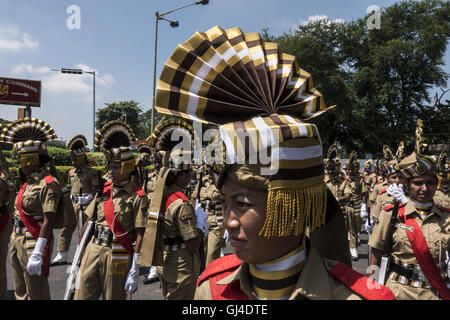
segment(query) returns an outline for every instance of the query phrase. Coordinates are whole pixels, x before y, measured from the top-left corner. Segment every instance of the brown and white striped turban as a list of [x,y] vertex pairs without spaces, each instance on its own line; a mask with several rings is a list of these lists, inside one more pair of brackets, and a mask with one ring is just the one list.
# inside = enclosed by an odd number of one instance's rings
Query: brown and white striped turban
[[[282,52],[276,43],[264,42],[258,33],[244,33],[238,28],[224,30],[217,26],[205,32],[197,32],[188,40],[179,45],[165,64],[158,81],[156,96],[156,108],[159,113],[169,114],[218,126],[226,154],[226,164],[219,173],[235,179],[241,184],[268,190],[268,200],[266,224],[261,232],[265,237],[301,234],[308,226],[311,231],[323,224],[326,205],[326,191],[324,183],[324,170],[321,140],[317,126],[304,122],[334,107],[327,107],[321,94],[314,87],[310,74],[300,68],[294,56]],[[256,175],[261,184],[254,185]]]

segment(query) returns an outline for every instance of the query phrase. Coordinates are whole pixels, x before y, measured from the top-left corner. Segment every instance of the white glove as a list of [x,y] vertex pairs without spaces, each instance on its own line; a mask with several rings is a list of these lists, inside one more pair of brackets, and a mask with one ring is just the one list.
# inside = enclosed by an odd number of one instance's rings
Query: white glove
[[124,288],[127,294],[133,293],[133,292],[137,290],[138,285],[139,281],[139,274],[137,264],[138,256],[139,258],[139,253],[134,253],[133,255],[133,259],[131,267],[128,273]]
[[198,203],[196,206],[195,215],[196,213],[196,228],[197,228],[205,232],[206,233],[209,228],[205,228],[208,226],[208,221],[207,223],[208,216],[201,208],[200,204]]
[[401,203],[404,204],[408,202],[409,201],[407,197],[405,195],[402,186],[403,188],[402,184],[391,184],[388,189],[387,192],[388,194],[392,196]]
[[225,231],[222,237],[226,240],[224,241],[227,242],[229,241],[229,235],[227,230],[225,228]]
[[78,200],[78,204],[83,205],[88,203],[93,199],[93,195],[91,194],[86,195],[88,196],[83,197],[79,197]]
[[373,222],[372,216],[371,218],[370,216],[371,225],[369,225],[369,220],[368,218],[365,224],[365,229],[367,233],[371,234],[373,230],[374,227]]
[[40,276],[41,274],[43,261],[42,260],[42,253],[44,249],[48,239],[39,237],[37,241],[36,245],[29,259],[28,260],[27,266],[27,270],[30,276],[36,275]]
[[361,206],[361,211],[360,215],[362,219],[367,219],[368,215],[366,202],[365,204],[364,202]]

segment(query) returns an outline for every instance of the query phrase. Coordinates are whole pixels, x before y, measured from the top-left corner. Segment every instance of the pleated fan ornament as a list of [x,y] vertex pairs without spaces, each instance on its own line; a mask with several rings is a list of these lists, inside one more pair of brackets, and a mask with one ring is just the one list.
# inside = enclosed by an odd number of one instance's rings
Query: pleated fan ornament
[[111,163],[113,161],[121,162],[121,174],[129,174],[135,170],[134,153],[130,146],[136,139],[133,131],[127,123],[119,120],[115,120],[107,123],[98,131],[95,137],[95,142],[94,146],[100,149],[105,156],[107,164]]
[[163,243],[162,245],[161,225],[164,218],[165,210],[163,205],[167,179],[170,173],[177,174],[181,172],[192,168],[194,136],[194,129],[188,122],[182,119],[176,118],[161,121],[154,130],[150,139],[149,144],[153,154],[157,155],[162,158],[162,165],[158,172],[158,178],[155,184],[153,196],[150,206],[148,218],[138,263],[147,266],[163,265],[162,254]]
[[238,27],[226,30],[217,26],[205,32],[197,32],[185,42],[179,44],[164,66],[158,81],[155,106],[158,112],[177,116],[219,126],[220,136],[224,145],[226,164],[215,168],[217,175],[229,177],[250,188],[268,190],[266,222],[260,233],[264,237],[296,235],[303,233],[307,227],[311,231],[323,224],[325,220],[326,194],[322,148],[319,132],[316,125],[304,122],[334,107],[327,107],[321,93],[314,88],[311,75],[299,67],[295,57],[282,52],[276,43],[264,42],[258,33],[243,33]]
[[67,147],[70,151],[72,155],[75,159],[75,164],[80,165],[87,162],[87,156],[86,158],[85,148],[88,143],[88,142],[85,136],[81,135],[77,135],[71,139],[68,144]]
[[136,160],[136,166],[141,165],[145,166],[150,163],[150,162],[152,151],[148,143],[148,142],[144,143],[140,143],[136,148],[136,150],[140,153],[137,159]]
[[339,152],[337,146],[334,144],[329,147],[327,154],[327,158],[325,160],[325,165],[328,170],[335,170],[339,172],[340,170],[340,161]]
[[424,143],[423,134],[423,123],[421,119],[418,119],[417,121],[415,133],[416,137],[415,142],[415,148],[414,152],[403,159],[398,163],[398,168],[403,175],[407,178],[412,178],[424,175],[430,175],[434,176],[437,172],[437,157],[433,155],[428,155],[424,154],[427,144]]
[[45,142],[56,138],[57,136],[53,128],[47,123],[39,119],[26,117],[26,118],[16,120],[3,127],[0,136],[0,142],[8,143],[14,145],[14,149],[19,156],[22,165],[28,166],[39,165],[39,154],[47,154],[47,150],[45,146]]

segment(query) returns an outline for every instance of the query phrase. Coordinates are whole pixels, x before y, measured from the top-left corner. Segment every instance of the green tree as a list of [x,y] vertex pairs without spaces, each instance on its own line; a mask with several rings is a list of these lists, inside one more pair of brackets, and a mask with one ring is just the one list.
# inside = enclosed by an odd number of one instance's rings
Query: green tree
[[395,148],[401,139],[405,139],[408,147],[412,144],[416,118],[423,118],[426,133],[436,140],[443,136],[436,133],[448,133],[448,105],[434,106],[429,90],[438,87],[446,87],[448,76],[442,69],[444,65],[443,59],[450,33],[450,3],[438,0],[404,1],[383,9],[381,13],[381,29],[367,30],[367,16],[354,21],[342,23],[336,23],[325,20],[311,22],[279,37],[271,36],[265,28],[262,33],[266,40],[277,42],[284,53],[295,55],[301,68],[307,71],[311,74],[315,86],[323,95],[328,105],[338,105],[335,109],[325,113],[316,119],[310,120],[318,126],[325,148],[336,141],[342,146],[347,154],[354,148],[360,153],[369,152],[373,154],[379,153],[385,143]]

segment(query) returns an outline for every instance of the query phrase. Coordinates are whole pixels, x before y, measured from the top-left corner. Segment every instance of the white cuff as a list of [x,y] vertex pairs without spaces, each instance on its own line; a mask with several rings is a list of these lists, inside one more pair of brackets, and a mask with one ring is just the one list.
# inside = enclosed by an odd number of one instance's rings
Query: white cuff
[[37,241],[36,245],[33,251],[33,253],[42,253],[44,249],[47,242],[47,239],[45,238],[39,237]]

